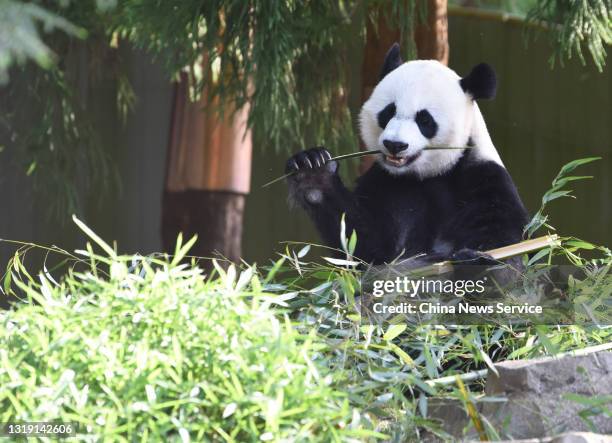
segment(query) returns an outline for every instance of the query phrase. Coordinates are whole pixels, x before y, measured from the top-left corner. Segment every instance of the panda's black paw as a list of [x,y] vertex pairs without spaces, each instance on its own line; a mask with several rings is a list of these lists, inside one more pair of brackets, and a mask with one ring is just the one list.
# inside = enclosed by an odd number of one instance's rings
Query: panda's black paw
[[285,173],[299,172],[293,176],[311,172],[335,174],[338,166],[337,162],[332,160],[331,154],[323,147],[316,147],[298,153],[289,158],[286,164]]
[[454,252],[450,255],[449,259],[454,262],[458,265],[479,266],[493,266],[499,264],[499,262],[489,255],[485,253],[471,249],[467,248],[463,248]]
[[337,178],[337,172],[338,166],[337,162],[332,160],[331,154],[324,147],[318,147],[299,152],[288,159],[286,166],[286,173],[292,173],[287,179],[289,187],[289,193],[290,201],[303,205],[314,205],[322,203],[324,199],[325,193],[332,189]]

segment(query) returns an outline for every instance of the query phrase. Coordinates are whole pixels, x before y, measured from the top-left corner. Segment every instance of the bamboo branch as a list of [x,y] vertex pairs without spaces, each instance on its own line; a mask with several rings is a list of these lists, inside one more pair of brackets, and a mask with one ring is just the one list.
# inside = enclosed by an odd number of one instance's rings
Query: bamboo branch
[[[483,252],[496,260],[504,260],[519,255],[536,251],[547,247],[560,246],[560,241],[557,234],[547,235],[498,248]],[[443,261],[413,271],[425,276],[432,275],[438,275],[447,273],[452,271],[455,262],[451,261]]]
[[[369,150],[367,151],[361,151],[337,156],[330,159],[329,161],[335,161],[342,160],[350,158],[355,158],[370,155],[380,154],[383,151],[377,150]],[[290,172],[268,182],[261,187],[264,188],[289,177],[298,172],[300,172],[297,170]],[[427,147],[423,150],[429,150],[466,149],[470,149],[471,147],[468,146],[464,147]]]
[[496,260],[501,260],[531,252],[551,246],[559,246],[560,242],[557,234],[538,237],[533,239],[523,241],[515,244],[502,247],[487,251],[486,253]]

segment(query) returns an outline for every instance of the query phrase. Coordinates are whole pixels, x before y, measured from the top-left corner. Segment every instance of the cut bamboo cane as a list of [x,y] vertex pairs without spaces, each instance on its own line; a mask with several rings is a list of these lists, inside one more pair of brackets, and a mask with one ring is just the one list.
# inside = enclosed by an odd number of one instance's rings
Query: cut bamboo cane
[[[514,244],[483,252],[496,260],[504,260],[519,255],[536,251],[548,247],[558,246],[560,242],[558,235],[554,234],[539,237],[534,239],[527,240]],[[444,274],[452,271],[454,263],[451,261],[444,261],[418,269],[413,272],[426,276]]]
[[494,249],[486,252],[489,255],[494,259],[501,260],[542,249],[546,247],[555,246],[559,246],[560,242],[557,234],[548,235],[524,241],[514,244]]

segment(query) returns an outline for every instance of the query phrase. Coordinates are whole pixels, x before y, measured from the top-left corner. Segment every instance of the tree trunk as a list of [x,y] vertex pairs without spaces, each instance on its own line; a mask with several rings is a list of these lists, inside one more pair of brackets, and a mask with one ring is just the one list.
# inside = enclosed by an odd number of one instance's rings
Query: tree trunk
[[199,239],[189,253],[198,257],[215,258],[222,260],[226,258],[234,262],[239,262],[241,255],[241,246],[243,215],[246,195],[232,192],[201,190],[172,191],[166,190],[163,197],[163,209],[162,234],[164,249],[173,253],[178,233],[182,232],[185,240],[197,234]]
[[446,65],[448,64],[449,55],[448,34],[447,0],[427,0],[427,21],[423,24],[417,19],[414,36],[417,49],[417,54],[419,59],[434,59],[439,61]]
[[[427,0],[427,23],[420,23],[417,17],[421,14],[416,10],[414,38],[417,50],[417,59],[435,59],[448,65],[449,48],[448,39],[447,0]],[[382,11],[378,15],[378,21],[375,25],[368,19],[366,31],[366,41],[362,66],[362,103],[368,99],[373,89],[379,81],[379,75],[383,62],[384,56],[393,43],[402,41],[399,29],[393,29],[389,27]],[[361,161],[361,168],[362,172],[368,169],[373,161],[372,156],[364,156]]]
[[[174,252],[177,235],[182,232],[185,241],[197,234],[199,238],[189,254],[207,258],[226,258],[234,262],[240,262],[242,230],[245,196],[249,192],[252,148],[250,132],[247,128],[248,109],[244,108],[232,114],[231,109],[225,108],[224,120],[220,122],[215,112],[215,103],[206,103],[205,92],[199,101],[193,102],[188,99],[188,80],[184,75],[176,87],[171,136],[168,148],[166,179],[162,205],[162,238],[164,250]],[[209,268],[211,263],[207,261],[202,264]]]
[[[448,36],[447,0],[427,0],[426,23],[420,23],[418,17],[421,13],[416,10],[414,38],[416,46],[418,59],[435,59],[448,65],[449,50]],[[391,29],[388,25],[384,15],[381,10],[378,16],[378,21],[375,25],[368,19],[366,30],[366,42],[362,67],[362,97],[364,101],[368,98],[372,90],[377,83],[384,56],[393,43],[402,41],[399,29]]]
[[[379,10],[377,23],[373,23],[370,19],[366,17],[367,22],[366,29],[366,43],[364,49],[364,56],[362,64],[362,79],[361,102],[364,103],[369,97],[378,82],[385,55],[391,46],[396,42],[400,42],[401,38],[399,29],[391,29],[388,25],[382,10]],[[374,162],[372,156],[363,156],[360,162],[360,170],[362,173],[368,170]]]

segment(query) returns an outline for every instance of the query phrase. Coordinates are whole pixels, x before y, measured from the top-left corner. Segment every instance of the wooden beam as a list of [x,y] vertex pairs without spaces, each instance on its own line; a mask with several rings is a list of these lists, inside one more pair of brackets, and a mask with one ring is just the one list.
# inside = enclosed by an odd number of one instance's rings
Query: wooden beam
[[[448,34],[448,18],[447,13],[448,9],[447,0],[427,0],[426,22],[422,23],[418,18],[416,20],[415,32],[414,36],[417,49],[417,55],[419,59],[430,59],[437,60],[448,66],[449,55]],[[421,15],[417,12],[417,17]]]

